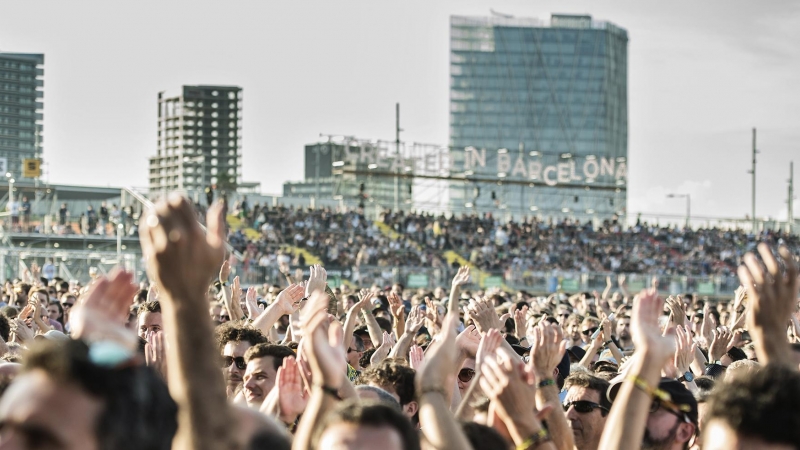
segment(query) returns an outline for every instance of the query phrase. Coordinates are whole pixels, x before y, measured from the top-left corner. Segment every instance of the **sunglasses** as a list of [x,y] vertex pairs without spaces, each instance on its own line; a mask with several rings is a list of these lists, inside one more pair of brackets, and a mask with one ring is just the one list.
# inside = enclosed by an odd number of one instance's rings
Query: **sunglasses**
[[246,363],[243,357],[239,357],[223,356],[223,368],[228,368],[231,364],[235,363],[237,369],[242,370],[246,369]]
[[466,383],[470,382],[473,378],[475,375],[475,370],[466,368],[460,370],[458,374],[458,378],[461,382]]
[[348,348],[347,353],[348,354],[352,353],[353,352],[359,352],[356,349]]
[[228,321],[230,320],[230,316],[226,315],[221,315],[220,318],[220,320],[224,321]]
[[73,303],[68,303],[64,302],[66,303],[61,303],[62,307],[65,308],[70,308],[75,304]]
[[592,327],[592,328],[584,330],[581,333],[585,336],[589,336],[593,334],[594,332],[598,330],[598,327]]
[[600,409],[607,412],[610,410],[605,407],[594,402],[583,400],[578,400],[564,403],[563,406],[565,412],[569,410],[570,407],[573,407],[578,413],[585,414],[591,413],[595,409]]

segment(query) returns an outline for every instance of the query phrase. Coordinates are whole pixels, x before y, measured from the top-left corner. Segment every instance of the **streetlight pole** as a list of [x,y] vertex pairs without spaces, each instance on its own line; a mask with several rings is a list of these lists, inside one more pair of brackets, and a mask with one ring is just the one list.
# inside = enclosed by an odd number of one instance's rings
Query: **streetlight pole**
[[668,194],[666,198],[686,198],[686,222],[685,227],[688,228],[690,227],[691,209],[691,199],[690,194]]

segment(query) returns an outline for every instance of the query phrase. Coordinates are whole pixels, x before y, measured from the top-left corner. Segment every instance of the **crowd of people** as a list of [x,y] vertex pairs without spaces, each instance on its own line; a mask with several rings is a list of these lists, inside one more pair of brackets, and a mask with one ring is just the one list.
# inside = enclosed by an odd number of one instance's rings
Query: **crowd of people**
[[[227,261],[225,213],[220,203],[210,208],[202,231],[191,203],[177,196],[156,205],[140,222],[140,235],[149,281],[137,285],[132,274],[118,270],[82,285],[42,276],[37,266],[6,285],[0,317],[0,449],[198,449],[383,449],[491,450],[502,449],[800,449],[800,311],[796,252],[762,242],[735,267],[742,285],[733,298],[715,302],[693,296],[661,298],[655,285],[636,293],[609,288],[597,297],[583,295],[537,297],[518,292],[479,289],[472,283],[468,267],[459,269],[450,284],[431,291],[406,289],[402,284],[358,290],[328,287],[326,270],[317,264],[304,272],[288,274],[282,286],[243,287]],[[362,229],[362,218],[320,214],[312,217],[329,228]],[[407,218],[384,218],[395,230],[404,225],[406,238],[432,248],[417,235],[429,226],[409,230]],[[298,217],[290,226],[265,217],[275,232],[313,229]],[[716,232],[688,239],[712,244]],[[580,235],[579,228],[552,226]]]
[[[258,205],[243,208],[240,202],[232,209],[245,223],[260,232],[258,238],[249,239],[241,230],[232,230],[231,240],[245,254],[248,265],[277,265],[281,245],[286,244],[306,249],[321,259],[327,267],[357,269],[363,266],[392,267],[396,266],[435,267],[446,265],[444,252],[451,250],[468,260],[474,267],[493,273],[511,270],[549,272],[647,273],[665,276],[678,275],[731,277],[736,275],[736,269],[745,253],[753,250],[758,241],[800,249],[800,238],[794,234],[771,230],[755,233],[739,230],[669,227],[639,222],[630,228],[610,219],[598,225],[564,219],[559,221],[530,218],[520,221],[504,221],[490,214],[453,216],[400,212],[385,212],[375,221],[368,220],[360,210],[338,211],[327,208],[270,207]],[[380,222],[392,230],[387,234],[378,227]]]

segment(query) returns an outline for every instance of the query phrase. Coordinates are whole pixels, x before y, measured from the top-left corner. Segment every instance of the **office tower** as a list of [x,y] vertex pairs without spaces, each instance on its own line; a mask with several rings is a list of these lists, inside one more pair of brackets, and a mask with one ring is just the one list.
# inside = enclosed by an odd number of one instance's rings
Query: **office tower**
[[219,191],[234,192],[240,180],[241,147],[241,124],[242,88],[234,86],[183,86],[178,93],[162,92],[158,94],[158,125],[157,154],[149,160],[149,188],[151,197],[162,196],[171,191],[179,191],[199,198],[206,188],[212,187]]
[[517,217],[527,215],[606,219],[625,213],[627,177],[627,31],[611,23],[593,20],[590,16],[554,15],[548,20],[496,16],[490,17],[451,17],[450,90],[450,146],[453,182],[449,186],[450,209],[454,212],[490,212]]
[[44,54],[4,53],[0,52],[0,166],[0,177],[8,171],[13,177],[22,178],[22,160],[27,159],[35,159],[41,156],[43,137],[43,118]]

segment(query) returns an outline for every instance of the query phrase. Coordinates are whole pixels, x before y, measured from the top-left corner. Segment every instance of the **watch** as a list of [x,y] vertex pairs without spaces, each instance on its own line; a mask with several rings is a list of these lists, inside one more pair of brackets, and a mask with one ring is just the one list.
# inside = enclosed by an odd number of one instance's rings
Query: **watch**
[[690,382],[694,381],[694,376],[692,372],[690,371],[686,371],[682,376],[677,379],[677,381],[682,382]]

